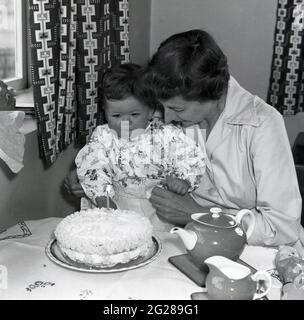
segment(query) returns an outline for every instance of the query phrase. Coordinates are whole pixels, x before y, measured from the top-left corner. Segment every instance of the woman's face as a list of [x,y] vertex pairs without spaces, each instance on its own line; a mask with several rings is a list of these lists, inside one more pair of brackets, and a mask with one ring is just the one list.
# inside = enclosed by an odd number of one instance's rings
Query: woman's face
[[196,101],[191,101],[185,100],[180,96],[177,96],[161,102],[164,108],[164,113],[165,123],[171,123],[172,121],[179,122],[184,127],[188,127],[196,124],[200,124],[205,121],[210,122],[215,118],[218,113],[218,101],[212,100],[202,102]]
[[122,127],[123,122],[127,123],[127,125],[130,131],[129,134],[133,131],[137,129],[145,129],[148,124],[153,112],[150,108],[139,101],[139,100],[132,96],[127,97],[127,98],[119,100],[106,100],[105,109],[104,111],[109,127],[117,133],[119,137],[121,137]]

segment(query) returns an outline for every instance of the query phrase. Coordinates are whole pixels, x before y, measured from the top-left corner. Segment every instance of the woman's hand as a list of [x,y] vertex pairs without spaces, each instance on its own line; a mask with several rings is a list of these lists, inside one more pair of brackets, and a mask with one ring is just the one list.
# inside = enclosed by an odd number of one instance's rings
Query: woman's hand
[[199,205],[188,193],[182,196],[168,190],[163,189],[158,187],[154,187],[150,200],[153,206],[156,210],[158,215],[163,219],[171,223],[176,224],[185,225],[190,221],[190,217],[192,213],[201,212],[208,212],[209,208],[207,209]]
[[71,171],[64,180],[63,185],[64,189],[69,195],[73,195],[79,198],[84,197],[86,196],[82,187],[78,180],[76,169],[75,169]]

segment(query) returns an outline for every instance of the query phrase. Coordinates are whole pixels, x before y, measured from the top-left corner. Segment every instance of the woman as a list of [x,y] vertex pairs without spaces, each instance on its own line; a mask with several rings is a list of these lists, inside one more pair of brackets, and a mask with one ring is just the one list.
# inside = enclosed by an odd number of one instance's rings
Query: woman
[[205,134],[208,159],[207,168],[208,173],[198,189],[190,195],[181,196],[167,190],[155,187],[150,199],[159,216],[172,223],[183,224],[188,222],[192,212],[205,212],[212,206],[222,207],[224,211],[234,214],[244,207],[254,212],[256,222],[253,234],[248,240],[248,244],[273,246],[298,243],[301,237],[304,241],[303,230],[300,224],[301,200],[291,151],[282,116],[273,108],[258,97],[251,94],[241,87],[229,73],[226,57],[213,39],[207,32],[200,30],[190,30],[170,37],[162,43],[148,65],[144,74],[136,86],[136,94],[147,102],[159,102],[164,106],[165,122],[178,122],[186,129],[194,129],[199,138],[203,140],[202,130]]

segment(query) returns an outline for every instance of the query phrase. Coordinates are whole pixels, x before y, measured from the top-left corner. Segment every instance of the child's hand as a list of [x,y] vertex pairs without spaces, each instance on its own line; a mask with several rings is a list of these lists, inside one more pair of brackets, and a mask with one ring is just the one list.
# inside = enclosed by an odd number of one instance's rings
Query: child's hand
[[[96,200],[95,198],[98,208],[107,208],[107,197],[103,196],[99,196],[101,197],[96,197]],[[116,209],[117,209],[117,206],[116,205],[110,197],[109,200],[109,208]]]
[[166,181],[165,183],[168,189],[168,190],[180,195],[185,195],[188,191],[190,187],[190,183],[186,180],[179,179],[172,176],[166,176]]

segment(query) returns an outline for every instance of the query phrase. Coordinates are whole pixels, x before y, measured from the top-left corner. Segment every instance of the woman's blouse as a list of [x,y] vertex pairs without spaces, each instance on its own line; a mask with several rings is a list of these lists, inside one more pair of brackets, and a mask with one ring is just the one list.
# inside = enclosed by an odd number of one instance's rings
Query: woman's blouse
[[194,199],[203,206],[212,206],[216,204],[225,208],[226,212],[235,214],[239,210],[244,208],[250,209],[255,213],[256,221],[254,231],[248,242],[255,245],[276,245],[294,243],[300,238],[304,244],[303,228],[300,224],[301,208],[301,199],[290,145],[286,131],[283,118],[279,112],[258,97],[251,94],[244,89],[231,77],[228,90],[225,108],[210,134],[205,145],[207,154],[206,163],[206,172],[200,185],[193,193]]

